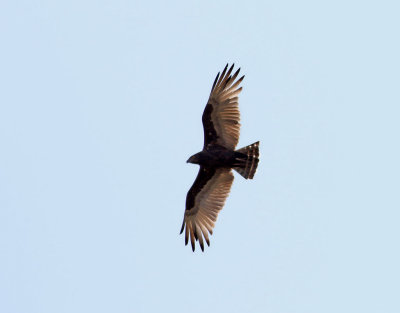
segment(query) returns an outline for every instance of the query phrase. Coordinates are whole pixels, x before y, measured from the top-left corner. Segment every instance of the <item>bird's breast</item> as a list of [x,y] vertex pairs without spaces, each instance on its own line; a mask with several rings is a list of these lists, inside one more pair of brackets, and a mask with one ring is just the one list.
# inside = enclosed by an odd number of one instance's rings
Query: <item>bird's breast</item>
[[233,161],[234,161],[234,152],[226,149],[215,149],[211,150],[205,150],[201,153],[200,164],[205,166],[218,167],[229,167],[231,166]]

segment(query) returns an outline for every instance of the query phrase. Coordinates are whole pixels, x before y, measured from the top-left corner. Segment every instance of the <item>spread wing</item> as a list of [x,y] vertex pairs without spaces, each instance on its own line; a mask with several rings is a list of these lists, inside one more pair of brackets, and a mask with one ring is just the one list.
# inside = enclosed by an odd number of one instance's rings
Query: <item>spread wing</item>
[[234,177],[230,169],[224,168],[218,168],[218,169],[201,166],[195,182],[188,192],[186,200],[186,207],[181,232],[185,229],[185,244],[187,245],[190,236],[190,238],[193,252],[195,249],[195,240],[199,241],[202,251],[204,251],[204,245],[203,236],[208,246],[210,243],[208,234],[212,235],[212,231],[219,212],[222,208],[229,193]]
[[238,96],[242,89],[242,87],[238,88],[239,85],[244,78],[243,76],[237,80],[240,68],[232,75],[231,74],[234,66],[233,64],[228,71],[228,63],[220,76],[219,72],[213,85],[208,102],[203,113],[202,119],[204,131],[204,149],[207,149],[207,146],[216,144],[221,145],[233,151],[238,142],[240,133],[240,114],[238,106]]

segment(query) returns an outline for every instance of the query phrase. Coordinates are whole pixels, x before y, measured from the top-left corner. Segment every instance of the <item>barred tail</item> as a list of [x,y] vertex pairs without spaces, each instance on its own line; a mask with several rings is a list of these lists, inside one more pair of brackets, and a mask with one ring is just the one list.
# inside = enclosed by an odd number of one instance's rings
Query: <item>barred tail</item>
[[259,141],[242,148],[235,151],[242,154],[238,156],[238,160],[240,164],[239,166],[233,167],[236,171],[246,179],[253,179],[255,173],[258,165],[259,159]]

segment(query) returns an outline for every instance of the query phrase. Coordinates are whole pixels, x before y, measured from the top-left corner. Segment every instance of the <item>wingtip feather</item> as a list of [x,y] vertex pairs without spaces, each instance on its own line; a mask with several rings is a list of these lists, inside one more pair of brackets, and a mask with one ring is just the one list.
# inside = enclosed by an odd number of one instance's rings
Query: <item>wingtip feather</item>
[[189,244],[188,243],[189,237],[189,230],[187,225],[186,224],[185,235],[185,245]]
[[219,71],[218,74],[217,74],[212,87],[211,92],[213,91],[215,87],[219,77],[220,73]]

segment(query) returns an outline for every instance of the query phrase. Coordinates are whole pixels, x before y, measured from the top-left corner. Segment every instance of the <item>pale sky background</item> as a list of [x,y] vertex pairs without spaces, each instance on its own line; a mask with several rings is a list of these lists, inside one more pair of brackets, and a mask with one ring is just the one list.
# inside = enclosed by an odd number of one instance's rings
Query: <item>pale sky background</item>
[[[170,312],[227,312],[320,313],[355,312],[400,313],[400,181],[399,121],[400,117],[400,3],[396,1],[93,1],[0,1],[0,313]],[[240,100],[242,127],[239,147],[261,140],[261,160],[254,181],[247,181],[237,174],[229,199],[219,217],[211,243],[204,253],[184,246],[184,237],[179,235],[186,195],[197,174],[198,166],[185,163],[188,157],[202,149],[203,138],[201,117],[215,75],[229,62],[241,67],[246,76]]]

